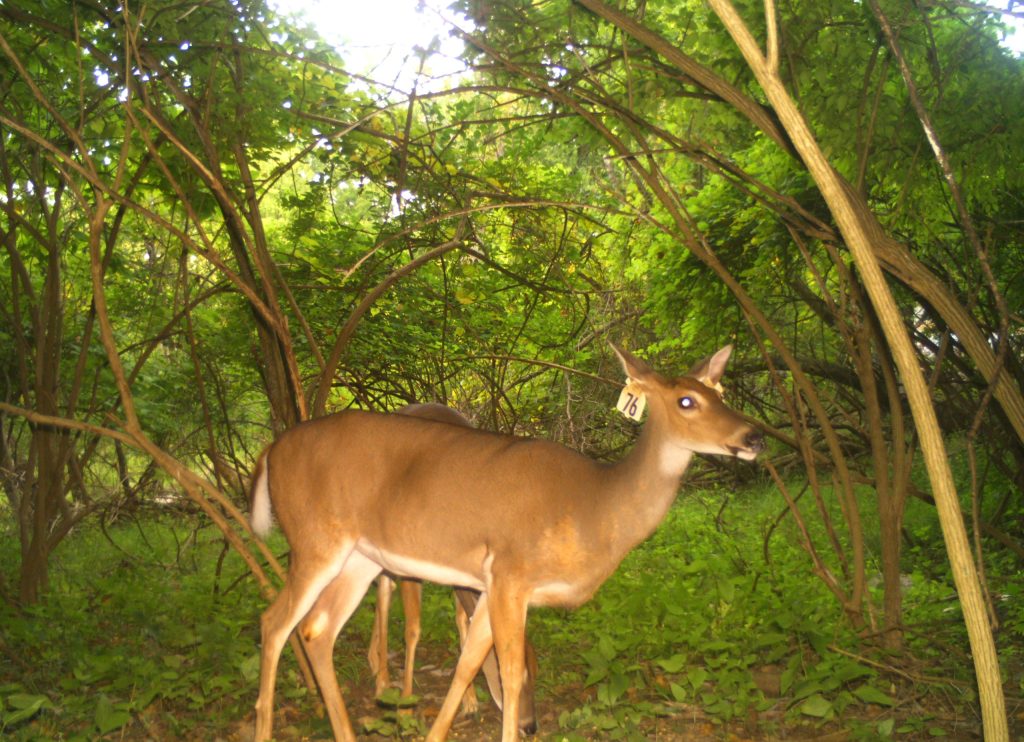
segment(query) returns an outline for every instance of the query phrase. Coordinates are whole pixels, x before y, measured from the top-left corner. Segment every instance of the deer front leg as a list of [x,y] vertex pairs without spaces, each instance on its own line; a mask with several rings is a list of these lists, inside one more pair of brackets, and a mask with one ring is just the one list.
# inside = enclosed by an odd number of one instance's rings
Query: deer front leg
[[519,737],[519,713],[525,663],[525,631],[527,603],[521,589],[505,587],[496,591],[492,590],[490,610],[490,623],[492,628],[494,648],[497,657],[500,674],[503,701],[502,708],[502,742],[516,742]]
[[[535,651],[528,639],[524,637],[525,663],[522,688],[520,692],[519,721],[520,732],[530,735],[537,733],[537,725],[534,692],[534,686],[538,668]],[[487,654],[482,665],[482,670],[493,701],[500,711],[503,707],[503,693],[496,654],[492,651]],[[472,614],[476,604],[477,595],[475,591],[456,587],[456,621],[459,626],[460,642],[464,640],[465,632],[468,627],[468,615]],[[474,713],[477,709],[477,701],[471,685],[463,701],[463,713]]]
[[454,674],[452,682],[440,711],[426,738],[426,742],[442,742],[446,737],[467,688],[478,673],[484,658],[492,647],[493,643],[488,608],[487,594],[483,593],[479,599],[476,610],[470,622],[469,629]]

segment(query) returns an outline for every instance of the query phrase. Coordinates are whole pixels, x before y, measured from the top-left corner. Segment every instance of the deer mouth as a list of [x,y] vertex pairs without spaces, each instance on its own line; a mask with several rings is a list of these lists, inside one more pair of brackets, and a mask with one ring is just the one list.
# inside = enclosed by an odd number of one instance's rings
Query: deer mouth
[[731,454],[743,460],[752,461],[764,450],[765,446],[763,436],[759,431],[752,431],[745,436],[744,441],[745,446],[730,446],[728,447]]

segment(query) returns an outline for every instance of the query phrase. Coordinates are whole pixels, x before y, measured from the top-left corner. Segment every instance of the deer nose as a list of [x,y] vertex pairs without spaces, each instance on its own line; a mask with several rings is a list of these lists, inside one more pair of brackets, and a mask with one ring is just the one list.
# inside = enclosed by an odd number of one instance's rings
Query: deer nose
[[753,430],[745,436],[744,441],[745,444],[748,449],[754,452],[760,452],[764,450],[764,441],[762,433],[756,430]]

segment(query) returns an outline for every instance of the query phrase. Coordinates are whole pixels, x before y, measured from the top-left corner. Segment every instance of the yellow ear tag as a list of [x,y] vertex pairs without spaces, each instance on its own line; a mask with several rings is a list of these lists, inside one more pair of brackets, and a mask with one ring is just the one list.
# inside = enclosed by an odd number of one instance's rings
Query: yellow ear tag
[[623,415],[635,421],[640,421],[645,407],[646,401],[644,393],[640,390],[640,385],[628,378],[627,382],[620,395],[616,407]]

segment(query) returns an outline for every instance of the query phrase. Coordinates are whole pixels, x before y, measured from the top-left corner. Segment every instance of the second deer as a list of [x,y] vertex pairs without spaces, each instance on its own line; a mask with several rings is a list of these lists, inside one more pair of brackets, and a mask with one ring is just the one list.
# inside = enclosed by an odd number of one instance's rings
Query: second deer
[[634,391],[645,396],[649,418],[632,452],[615,464],[599,463],[550,441],[520,438],[405,416],[347,411],[298,425],[269,447],[259,460],[253,490],[253,529],[259,534],[270,532],[272,510],[292,549],[285,586],[262,617],[260,690],[256,705],[255,739],[260,742],[271,738],[274,688],[280,651],[295,626],[300,627],[337,741],[355,739],[331,661],[335,638],[380,572],[471,588],[481,593],[449,690],[426,740],[435,742],[445,739],[464,693],[493,646],[498,659],[503,693],[502,742],[517,741],[520,692],[524,675],[526,614],[530,605],[574,607],[588,600],[632,548],[652,533],[673,503],[679,482],[695,453],[718,454],[753,460],[764,447],[759,431],[722,402],[719,383],[732,349],[727,345],[684,377],[665,377],[626,351],[615,349]]
[[[388,627],[389,606],[395,583],[388,575],[381,575],[378,581],[378,591],[373,629],[368,652],[368,660],[375,679],[375,689],[378,697],[390,683],[388,667]],[[403,579],[400,584],[404,626],[405,648],[402,694],[405,698],[413,694],[413,678],[416,652],[420,635],[422,585],[419,581]],[[537,726],[534,699],[534,681],[537,671],[537,660],[528,638],[525,642],[526,660],[526,671],[520,696],[519,717],[519,729],[528,734],[536,734]],[[469,420],[456,410],[441,403],[408,404],[397,413],[465,427],[471,427]],[[470,619],[474,612],[478,599],[477,592],[455,586],[456,619],[461,641],[465,640]],[[485,658],[482,669],[493,701],[500,711],[503,703],[497,660],[492,649]],[[476,713],[477,699],[471,683],[462,701],[463,711],[468,714]]]

